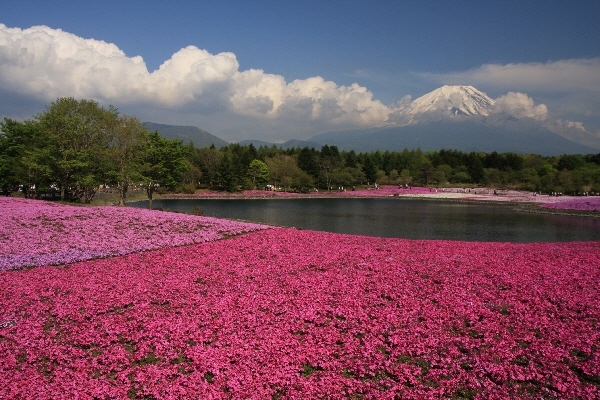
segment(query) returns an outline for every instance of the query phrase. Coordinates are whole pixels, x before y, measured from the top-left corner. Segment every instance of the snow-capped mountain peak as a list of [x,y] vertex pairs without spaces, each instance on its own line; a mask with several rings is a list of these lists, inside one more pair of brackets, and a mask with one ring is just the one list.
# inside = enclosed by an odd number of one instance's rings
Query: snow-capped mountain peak
[[450,86],[446,85],[416,99],[410,104],[408,113],[414,115],[439,112],[452,115],[463,115],[472,116],[479,115],[489,117],[491,108],[494,104],[494,100],[482,92],[471,86]]

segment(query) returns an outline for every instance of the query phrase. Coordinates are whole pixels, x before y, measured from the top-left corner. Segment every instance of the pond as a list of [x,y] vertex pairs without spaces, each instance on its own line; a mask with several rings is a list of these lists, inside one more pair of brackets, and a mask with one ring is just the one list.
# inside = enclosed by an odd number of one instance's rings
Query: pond
[[[154,200],[153,207],[172,211],[189,212],[199,207],[205,216],[249,221],[281,226],[340,233],[384,237],[418,239],[443,239],[473,241],[530,242],[600,241],[600,219],[596,218],[517,212],[511,204],[487,204],[439,200],[350,198],[314,199],[183,199]],[[128,204],[133,207],[147,208],[147,201]]]

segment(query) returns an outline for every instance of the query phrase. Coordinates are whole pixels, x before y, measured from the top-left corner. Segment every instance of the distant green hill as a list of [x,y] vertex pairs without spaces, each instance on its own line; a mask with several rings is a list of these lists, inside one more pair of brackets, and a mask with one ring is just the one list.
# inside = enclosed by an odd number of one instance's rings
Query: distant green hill
[[182,140],[186,144],[190,142],[193,142],[196,148],[210,147],[213,143],[218,148],[229,145],[229,143],[203,130],[193,126],[178,126],[161,124],[149,122],[143,122],[143,124],[149,132],[157,132],[161,136],[168,139],[175,139]]
[[310,141],[296,140],[292,139],[283,143],[276,143],[266,142],[258,140],[245,140],[238,142],[239,145],[244,146],[251,144],[255,147],[258,148],[262,146],[270,147],[275,146],[279,148],[285,149],[310,147],[317,149],[321,149],[323,144],[314,141]]

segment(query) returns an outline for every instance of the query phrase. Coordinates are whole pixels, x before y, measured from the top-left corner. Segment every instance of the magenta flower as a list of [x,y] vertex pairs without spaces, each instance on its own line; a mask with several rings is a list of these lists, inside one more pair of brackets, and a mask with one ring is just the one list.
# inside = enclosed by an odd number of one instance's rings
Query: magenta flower
[[[514,244],[388,239],[273,228],[221,240],[74,263],[60,267],[42,266],[32,269],[0,271],[0,398],[38,399],[185,398],[399,398],[412,399],[435,398],[600,398],[600,362],[598,321],[600,316],[600,244],[595,242]],[[169,219],[170,213],[146,212],[131,235],[143,235],[144,229],[161,229],[159,223],[146,223],[155,214]],[[51,221],[68,225],[79,219],[54,205],[61,218]],[[86,211],[98,218],[103,209],[77,208],[82,222]],[[8,230],[2,243],[18,239]]]
[[600,211],[600,196],[586,196],[584,197],[570,198],[563,201],[559,201],[554,203],[545,204],[541,205],[543,207],[553,209],[571,210],[592,211]]
[[64,264],[78,261],[122,255],[136,252],[217,240],[225,237],[267,228],[268,226],[213,218],[130,208],[110,207],[81,207],[56,204],[43,201],[0,197],[0,207],[3,211],[0,217],[0,271],[17,268]]

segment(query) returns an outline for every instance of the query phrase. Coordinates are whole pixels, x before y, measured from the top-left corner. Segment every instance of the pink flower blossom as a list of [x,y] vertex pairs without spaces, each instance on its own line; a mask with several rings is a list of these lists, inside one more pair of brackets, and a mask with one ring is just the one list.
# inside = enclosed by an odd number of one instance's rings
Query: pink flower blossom
[[[600,242],[514,244],[388,239],[279,228],[271,228],[231,238],[74,263],[58,267],[42,266],[32,269],[0,271],[0,398],[38,399],[189,398],[237,399],[256,398],[491,398],[600,398],[600,362],[598,321],[600,317]],[[91,223],[85,212],[99,220],[103,209],[77,208],[81,214],[51,204],[57,213],[52,226]],[[29,232],[12,221],[13,230],[3,231],[3,244]],[[171,218],[169,213],[148,212],[143,217]],[[132,233],[134,243],[145,228],[141,217],[140,228]],[[40,223],[42,236],[54,234]],[[27,252],[34,248],[21,241]],[[93,244],[97,235],[86,235]],[[34,218],[20,221],[28,226]]]
[[431,194],[436,193],[433,189],[422,187],[417,187],[403,188],[398,186],[388,185],[380,186],[376,189],[372,186],[366,190],[365,188],[354,190],[347,188],[334,188],[330,191],[326,190],[314,191],[307,193],[302,193],[279,191],[253,190],[246,190],[242,192],[231,193],[227,192],[204,192],[191,195],[185,194],[170,195],[170,197],[181,198],[221,198],[225,197],[232,198],[267,198],[290,197],[307,197],[311,198],[328,197],[379,197],[402,196],[408,196],[418,194]]
[[35,200],[0,197],[0,270],[47,265],[55,265],[93,259],[120,255],[172,246],[178,246],[217,240],[224,237],[267,228],[267,226],[206,217],[130,208],[110,207],[86,207],[70,206]]
[[543,207],[553,209],[575,210],[588,211],[600,211],[600,196],[586,196],[584,197],[570,198],[563,201],[559,201],[554,203],[545,204],[541,205]]

